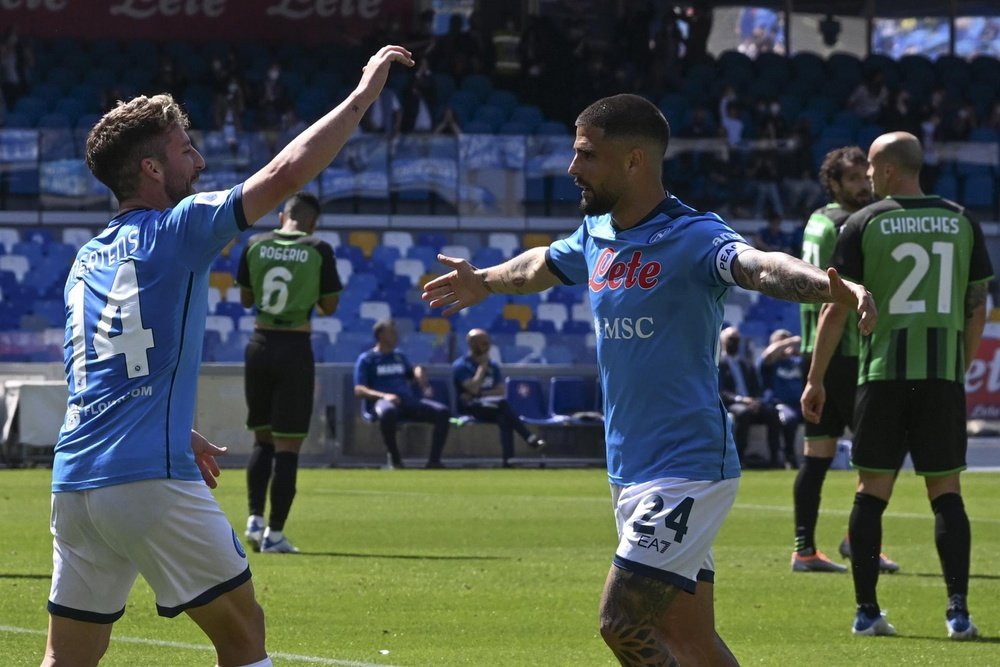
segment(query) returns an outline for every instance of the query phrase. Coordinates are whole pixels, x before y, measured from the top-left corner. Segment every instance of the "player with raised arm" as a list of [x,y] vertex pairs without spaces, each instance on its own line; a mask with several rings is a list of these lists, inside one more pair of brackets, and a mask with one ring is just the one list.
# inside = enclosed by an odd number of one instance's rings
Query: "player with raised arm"
[[[832,265],[847,275],[865,281],[884,308],[870,339],[860,341],[853,465],[858,471],[858,486],[849,522],[852,570],[857,608],[851,632],[857,635],[892,635],[895,631],[882,614],[877,597],[883,514],[890,498],[899,468],[909,453],[916,473],[923,476],[935,521],[935,539],[948,593],[946,625],[949,638],[966,639],[978,634],[967,605],[971,545],[970,526],[961,494],[960,473],[965,469],[967,444],[964,375],[981,339],[986,317],[987,283],[993,272],[980,227],[959,204],[922,192],[919,179],[923,158],[919,139],[906,132],[880,135],[870,146],[868,172],[877,201],[849,216],[837,240]],[[825,309],[818,326],[812,364],[802,399],[804,417],[815,422],[822,416],[826,400],[824,378],[841,336],[846,315],[843,308]]]
[[413,66],[409,51],[388,45],[370,58],[358,85],[346,100],[296,137],[262,169],[228,191],[194,194],[194,184],[206,164],[187,136],[188,117],[169,95],[141,96],[118,105],[101,118],[87,136],[87,167],[116,195],[120,208],[105,230],[83,246],[71,268],[65,287],[66,315],[65,369],[70,392],[66,416],[55,450],[51,525],[54,567],[49,603],[49,630],[43,665],[95,666],[107,650],[114,622],[124,614],[127,597],[139,573],[153,589],[159,614],[169,618],[186,612],[213,642],[218,667],[266,667],[272,664],[265,650],[264,613],[256,601],[246,557],[230,524],[207,488],[219,472],[213,457],[223,452],[192,431],[197,380],[207,309],[208,276],[213,260],[230,240],[316,177],[333,160],[384,85],[392,62]]
[[662,162],[669,138],[669,125],[660,111],[643,97],[625,94],[600,99],[577,116],[573,159],[568,170],[581,190],[582,225],[570,236],[546,247],[531,249],[498,266],[479,269],[460,259],[439,257],[452,271],[425,284],[424,299],[447,315],[478,303],[493,293],[520,294],[539,291],[558,284],[587,284],[596,327],[598,364],[605,404],[608,471],[620,540],[599,606],[602,636],[622,665],[734,665],[737,661],[716,631],[714,620],[712,543],[735,498],[740,470],[728,419],[719,395],[717,357],[725,294],[735,284],[776,297],[801,301],[835,300],[859,311],[862,331],[870,330],[877,318],[873,300],[863,287],[783,253],[766,253],[754,249],[715,214],[696,211],[663,191]]

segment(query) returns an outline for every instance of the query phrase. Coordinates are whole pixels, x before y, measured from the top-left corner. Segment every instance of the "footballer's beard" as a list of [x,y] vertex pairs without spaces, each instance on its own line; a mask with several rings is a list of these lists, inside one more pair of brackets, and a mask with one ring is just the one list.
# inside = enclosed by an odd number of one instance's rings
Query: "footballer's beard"
[[611,212],[615,203],[615,199],[609,192],[599,192],[584,183],[580,182],[576,184],[582,188],[579,209],[583,215],[600,215]]
[[189,180],[175,179],[165,184],[165,191],[172,205],[176,206],[182,199],[195,193],[194,186],[194,180]]
[[870,190],[863,190],[847,196],[845,202],[846,206],[844,207],[852,212],[859,210],[873,202],[873,192]]

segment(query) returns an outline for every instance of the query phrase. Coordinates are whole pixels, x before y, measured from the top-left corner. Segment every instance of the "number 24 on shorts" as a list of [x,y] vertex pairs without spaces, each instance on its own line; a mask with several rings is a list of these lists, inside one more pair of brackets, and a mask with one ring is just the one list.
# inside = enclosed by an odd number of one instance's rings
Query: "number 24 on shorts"
[[[683,537],[688,531],[688,522],[695,498],[688,496],[676,505],[663,519],[663,524],[666,529],[674,532],[673,541],[679,543],[683,542]],[[632,527],[636,534],[643,535],[654,535],[657,527],[652,518],[662,512],[664,503],[662,498],[658,495],[650,495],[643,500],[644,514],[632,523]]]

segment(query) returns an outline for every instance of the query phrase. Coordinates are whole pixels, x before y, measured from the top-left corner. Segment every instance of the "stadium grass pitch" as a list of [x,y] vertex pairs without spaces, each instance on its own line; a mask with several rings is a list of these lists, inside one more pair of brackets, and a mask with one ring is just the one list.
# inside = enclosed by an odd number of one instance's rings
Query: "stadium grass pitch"
[[[479,665],[521,667],[615,664],[597,632],[597,603],[616,540],[606,478],[601,470],[302,470],[287,533],[303,554],[249,554],[258,595],[268,619],[268,647],[276,665],[421,666]],[[920,479],[904,471],[884,520],[885,551],[902,566],[900,573],[880,578],[880,601],[901,634],[893,638],[852,638],[853,590],[849,574],[790,573],[792,471],[747,471],[736,504],[716,544],[716,603],[718,628],[743,665],[1000,665],[1000,493],[1000,474],[973,472],[962,477],[973,533],[970,609],[983,637],[972,643],[947,640],[944,617],[946,598],[933,538],[933,520]],[[38,665],[42,656],[51,563],[49,525],[49,470],[3,470],[0,479],[0,665]],[[169,620],[157,617],[149,587],[139,579],[102,666],[211,666],[215,654],[193,623],[185,617]],[[831,471],[825,487],[818,534],[819,547],[833,557],[845,530],[854,490],[854,474]],[[240,535],[245,521],[245,486],[242,470],[226,469],[216,494]]]

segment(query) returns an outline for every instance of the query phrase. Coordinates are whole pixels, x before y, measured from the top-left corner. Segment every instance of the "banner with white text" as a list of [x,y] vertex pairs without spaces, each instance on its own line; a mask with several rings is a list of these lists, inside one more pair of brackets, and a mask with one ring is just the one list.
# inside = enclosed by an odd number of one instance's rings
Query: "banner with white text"
[[22,34],[37,37],[91,39],[225,41],[275,41],[290,40],[313,44],[336,41],[357,41],[378,29],[385,29],[398,34],[409,29],[413,12],[413,0],[0,0],[0,25],[16,27]]

